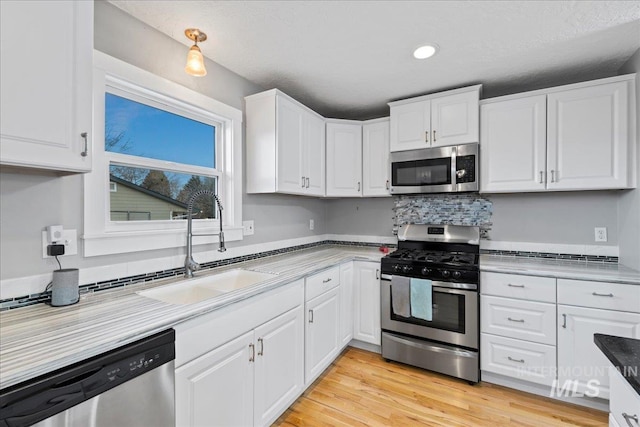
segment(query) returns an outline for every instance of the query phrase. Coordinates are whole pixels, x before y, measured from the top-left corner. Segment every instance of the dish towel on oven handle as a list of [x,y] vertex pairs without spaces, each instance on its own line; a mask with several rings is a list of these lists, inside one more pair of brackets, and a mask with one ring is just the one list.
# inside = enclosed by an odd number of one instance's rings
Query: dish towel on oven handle
[[410,306],[410,281],[408,277],[396,276],[394,275],[392,279],[391,288],[392,310],[395,315],[407,318],[411,317]]
[[424,279],[410,278],[410,286],[411,316],[420,319],[427,321],[432,321],[433,312],[432,293],[432,284],[431,280]]

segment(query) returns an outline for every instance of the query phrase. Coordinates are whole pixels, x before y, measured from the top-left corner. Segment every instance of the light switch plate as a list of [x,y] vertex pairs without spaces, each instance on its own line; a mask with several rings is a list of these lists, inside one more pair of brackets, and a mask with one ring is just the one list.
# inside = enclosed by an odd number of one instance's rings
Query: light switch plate
[[[74,255],[78,254],[77,243],[77,231],[73,230],[63,229],[59,244],[64,244],[65,248],[65,254],[61,256]],[[42,252],[43,258],[52,258],[47,255],[47,246],[50,244],[49,239],[49,235],[48,231],[42,231]]]
[[247,236],[250,235],[254,235],[254,221],[252,220],[246,220],[248,221],[243,221],[243,235]]
[[310,219],[309,224],[309,228],[310,230],[314,230],[315,224],[314,225],[314,220],[312,219]]

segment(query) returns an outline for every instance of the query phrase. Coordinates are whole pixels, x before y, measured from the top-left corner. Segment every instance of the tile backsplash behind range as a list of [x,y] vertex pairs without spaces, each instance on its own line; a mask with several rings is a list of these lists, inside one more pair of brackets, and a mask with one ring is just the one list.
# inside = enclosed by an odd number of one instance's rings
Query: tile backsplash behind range
[[394,233],[396,234],[399,226],[405,224],[438,224],[459,225],[480,226],[481,238],[487,238],[492,225],[491,219],[492,213],[492,201],[476,193],[466,194],[443,194],[399,196],[395,197],[394,218]]

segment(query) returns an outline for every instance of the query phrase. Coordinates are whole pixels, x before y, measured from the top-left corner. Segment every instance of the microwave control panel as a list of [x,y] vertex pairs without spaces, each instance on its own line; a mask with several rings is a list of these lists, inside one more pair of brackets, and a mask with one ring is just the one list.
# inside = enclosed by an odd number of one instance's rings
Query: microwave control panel
[[460,156],[456,157],[456,184],[464,183],[475,182],[476,179],[475,174],[476,155],[467,155],[465,156]]

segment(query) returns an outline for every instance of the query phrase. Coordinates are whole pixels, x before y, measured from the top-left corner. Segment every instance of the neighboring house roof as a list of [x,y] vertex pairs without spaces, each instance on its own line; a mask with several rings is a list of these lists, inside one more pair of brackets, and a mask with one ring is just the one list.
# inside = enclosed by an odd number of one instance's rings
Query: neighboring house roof
[[148,189],[132,183],[110,174],[110,181],[124,186],[143,193],[148,195],[178,206],[182,208],[187,209],[187,204],[157,192]]

